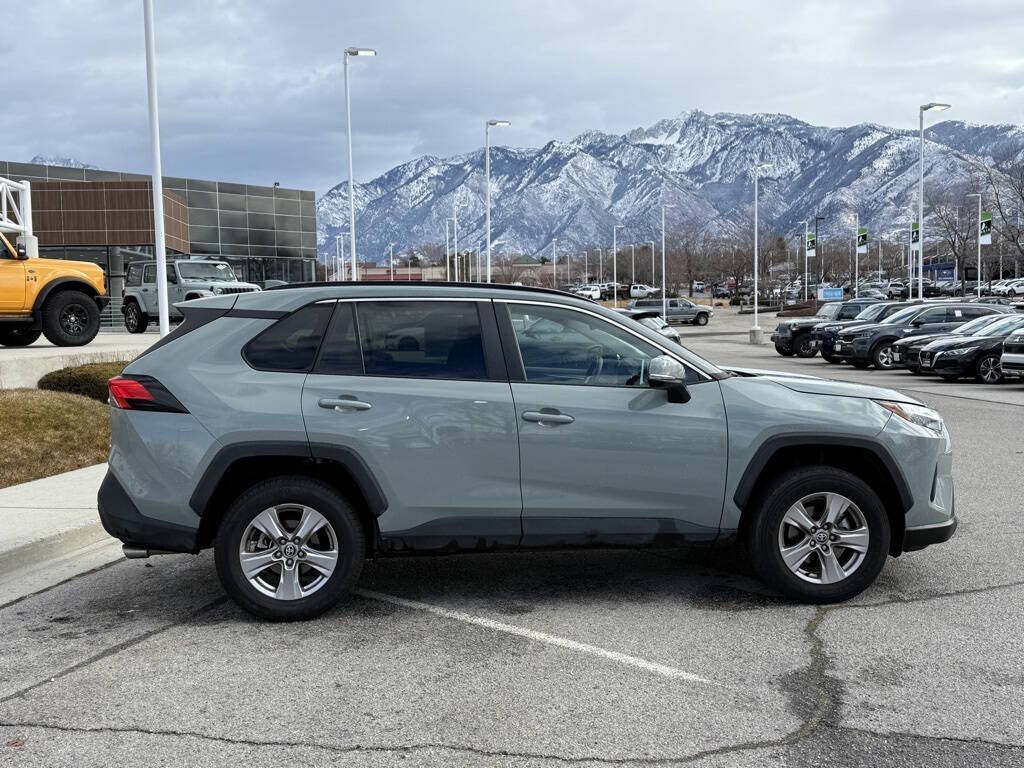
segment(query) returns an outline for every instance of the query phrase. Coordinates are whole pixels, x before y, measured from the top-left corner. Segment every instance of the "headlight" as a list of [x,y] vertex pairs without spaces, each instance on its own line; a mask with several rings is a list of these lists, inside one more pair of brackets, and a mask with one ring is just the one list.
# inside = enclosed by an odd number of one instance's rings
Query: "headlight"
[[961,356],[975,351],[980,347],[976,346],[969,346],[971,347],[956,348],[942,351],[944,357],[950,357]]
[[877,404],[908,422],[927,428],[939,434],[943,432],[943,421],[938,412],[930,408],[904,403],[876,400]]
[[214,294],[221,294],[222,292],[222,288],[218,286],[212,289]]
[[833,332],[839,330],[840,326],[838,325],[824,325],[821,330],[828,332]]

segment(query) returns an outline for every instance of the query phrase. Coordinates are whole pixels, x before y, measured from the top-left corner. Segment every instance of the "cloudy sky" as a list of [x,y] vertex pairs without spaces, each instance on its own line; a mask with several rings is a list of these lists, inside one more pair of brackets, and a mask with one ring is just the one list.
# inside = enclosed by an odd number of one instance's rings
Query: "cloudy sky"
[[[356,179],[365,180],[420,154],[462,154],[482,145],[484,119],[499,116],[513,121],[494,140],[516,146],[536,146],[593,128],[618,133],[686,111],[783,112],[815,124],[835,126],[871,121],[904,128],[916,127],[917,105],[933,99],[954,103],[949,117],[973,122],[1024,123],[1024,4],[1017,0],[974,3],[937,1],[717,0],[521,0],[155,0],[164,173],[325,190],[347,176],[341,52],[349,45],[375,47],[378,58],[356,60],[351,67]],[[0,44],[5,70],[5,113],[0,123],[0,159],[25,161],[37,154],[64,154],[107,169],[149,171],[142,0],[7,0]]]

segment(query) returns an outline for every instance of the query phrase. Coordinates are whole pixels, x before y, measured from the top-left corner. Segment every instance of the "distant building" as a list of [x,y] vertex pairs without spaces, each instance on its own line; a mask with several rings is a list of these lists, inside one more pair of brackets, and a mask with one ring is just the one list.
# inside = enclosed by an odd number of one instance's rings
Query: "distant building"
[[[229,262],[240,279],[260,283],[271,278],[295,283],[314,279],[317,252],[315,198],[313,191],[164,176],[163,198],[165,245],[169,257],[221,259]],[[152,258],[155,243],[151,178],[147,175],[104,170],[0,161],[0,176],[31,182],[34,232],[38,239],[40,257],[76,259],[97,263],[107,271],[111,294],[118,295],[127,261]]]

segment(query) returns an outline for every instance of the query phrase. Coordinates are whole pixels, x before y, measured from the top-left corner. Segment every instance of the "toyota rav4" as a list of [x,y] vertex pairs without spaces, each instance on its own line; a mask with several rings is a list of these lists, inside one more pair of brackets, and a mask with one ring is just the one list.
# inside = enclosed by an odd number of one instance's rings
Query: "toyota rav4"
[[99,517],[131,557],[214,548],[217,571],[226,591],[246,610],[269,619],[303,619],[325,611],[353,587],[366,557],[606,546],[669,546],[737,539],[745,543],[759,576],[792,599],[817,603],[845,600],[871,585],[888,557],[949,539],[955,528],[951,441],[940,414],[901,392],[801,376],[724,370],[623,315],[557,291],[467,284],[314,284],[182,303],[184,322],[108,383],[113,427],[109,467],[98,497]]

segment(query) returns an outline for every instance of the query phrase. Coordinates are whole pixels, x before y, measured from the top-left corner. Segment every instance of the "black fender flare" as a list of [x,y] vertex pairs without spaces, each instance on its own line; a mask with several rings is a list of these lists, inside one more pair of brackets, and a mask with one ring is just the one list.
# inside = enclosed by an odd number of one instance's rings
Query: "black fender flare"
[[281,457],[331,461],[341,464],[349,472],[367,501],[371,513],[378,518],[387,508],[387,500],[378,482],[367,464],[355,450],[343,446],[295,441],[255,441],[232,444],[221,448],[207,466],[189,501],[189,505],[196,514],[202,516],[226,472],[237,461],[257,457]]
[[869,451],[879,460],[890,476],[897,490],[904,513],[913,506],[913,497],[901,469],[891,454],[885,446],[871,439],[849,436],[807,433],[774,436],[766,440],[757,450],[744,471],[736,488],[733,499],[740,510],[745,509],[761,473],[775,454],[782,449],[795,446],[852,447]]
[[82,291],[94,299],[100,295],[94,287],[80,278],[72,277],[62,277],[48,282],[42,289],[35,299],[33,306],[33,311],[39,311],[42,307],[49,296],[56,288],[66,286],[82,290]]

